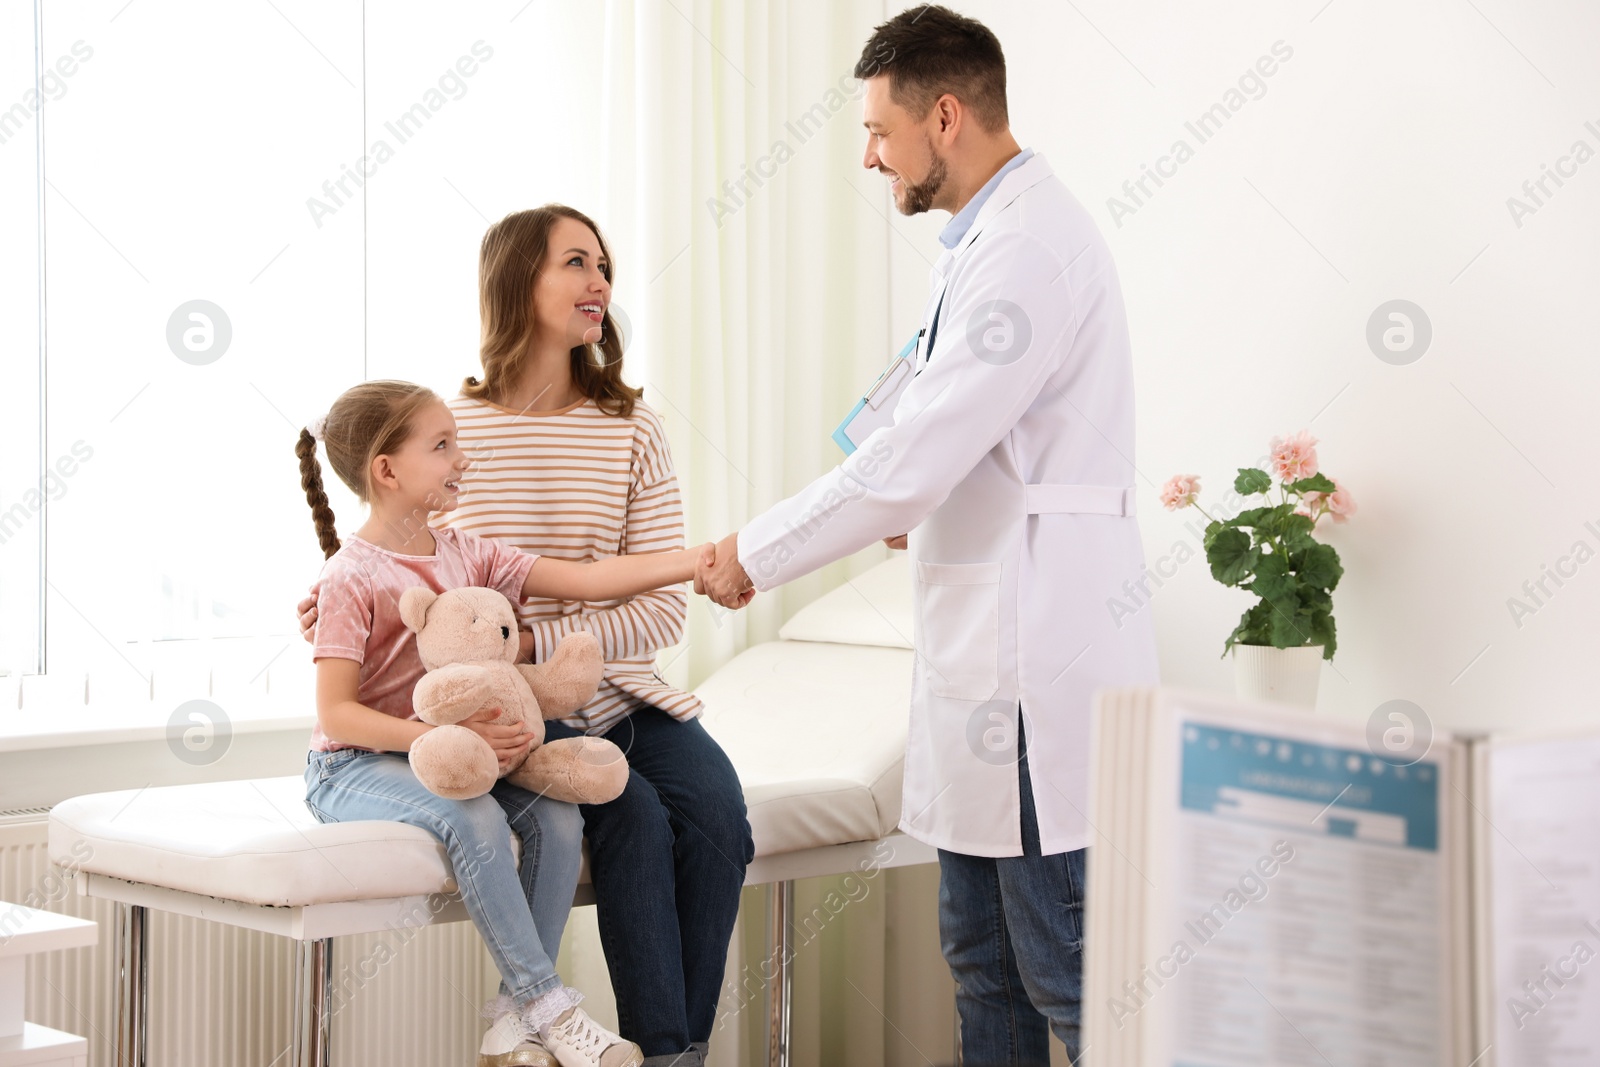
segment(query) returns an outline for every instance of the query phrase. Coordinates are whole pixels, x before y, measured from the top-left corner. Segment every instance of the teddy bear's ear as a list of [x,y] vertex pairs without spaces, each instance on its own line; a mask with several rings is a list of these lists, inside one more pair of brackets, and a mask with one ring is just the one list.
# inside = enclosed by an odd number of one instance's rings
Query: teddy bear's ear
[[413,587],[404,591],[399,602],[400,616],[405,625],[413,632],[420,633],[424,628],[428,610],[438,598],[438,594],[424,587]]

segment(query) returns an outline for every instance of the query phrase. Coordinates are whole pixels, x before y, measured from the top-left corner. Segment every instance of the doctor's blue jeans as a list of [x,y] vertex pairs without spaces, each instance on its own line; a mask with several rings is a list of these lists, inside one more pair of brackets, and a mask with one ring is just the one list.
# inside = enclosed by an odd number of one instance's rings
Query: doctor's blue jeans
[[1042,857],[1024,738],[1019,727],[1019,767],[1023,856],[987,859],[939,850],[941,873],[939,910],[942,951],[956,981],[963,1067],[1049,1067],[1048,1035],[1053,1030],[1075,1063],[1078,1057],[1082,983],[1083,904],[1086,849]]

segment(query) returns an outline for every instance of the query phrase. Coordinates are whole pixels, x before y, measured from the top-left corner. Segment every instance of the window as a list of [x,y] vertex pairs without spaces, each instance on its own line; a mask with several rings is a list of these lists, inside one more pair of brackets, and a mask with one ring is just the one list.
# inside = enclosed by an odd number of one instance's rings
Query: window
[[[310,711],[309,662],[290,616],[322,563],[291,452],[300,427],[362,377],[411,377],[450,396],[477,364],[476,250],[487,219],[560,198],[599,216],[601,34],[578,13],[519,12],[366,10],[353,0],[256,5],[0,2],[0,194],[6,198],[7,238],[0,246],[6,389],[0,391],[6,448],[0,464],[0,667],[14,675],[47,674],[56,695],[145,702],[160,718],[186,699],[232,693],[242,700],[289,692]],[[341,531],[359,524],[361,509],[326,470]]]
[[38,594],[43,565],[43,515],[48,498],[59,493],[54,484],[41,484],[43,417],[41,341],[41,182],[39,140],[39,73],[36,68],[37,18],[32,4],[0,3],[0,178],[0,195],[5,206],[4,240],[0,240],[0,325],[3,331],[4,388],[0,388],[0,426],[6,427],[0,458],[0,672],[38,671],[42,652],[42,605]]

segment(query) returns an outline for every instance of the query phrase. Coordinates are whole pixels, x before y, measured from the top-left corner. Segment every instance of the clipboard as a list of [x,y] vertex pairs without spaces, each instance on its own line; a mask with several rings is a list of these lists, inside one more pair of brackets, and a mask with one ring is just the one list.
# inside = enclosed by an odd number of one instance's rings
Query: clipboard
[[881,427],[892,424],[894,411],[901,393],[913,377],[912,356],[921,333],[908,342],[832,433],[832,439],[847,455],[853,453],[870,434]]

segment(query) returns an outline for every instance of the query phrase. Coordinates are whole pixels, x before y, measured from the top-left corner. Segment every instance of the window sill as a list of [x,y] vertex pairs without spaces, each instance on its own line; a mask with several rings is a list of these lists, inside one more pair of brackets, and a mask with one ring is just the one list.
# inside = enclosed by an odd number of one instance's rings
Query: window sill
[[194,763],[208,749],[235,735],[303,731],[308,740],[314,722],[314,667],[289,639],[277,637],[237,642],[186,642],[132,647],[128,657],[58,668],[47,675],[0,676],[0,754],[136,742],[167,741],[179,757]]
[[178,750],[186,746],[186,732],[192,735],[196,744],[188,746],[193,752],[218,743],[231,736],[287,731],[303,732],[308,740],[317,717],[303,712],[303,701],[258,699],[253,701],[228,700],[224,719],[205,726],[199,718],[175,719],[173,711],[148,705],[131,711],[126,707],[82,705],[73,710],[70,719],[61,712],[32,719],[14,708],[0,716],[0,753],[57,749],[165,739]]

